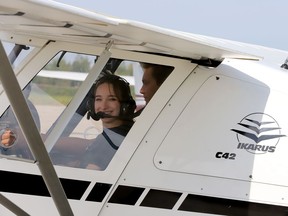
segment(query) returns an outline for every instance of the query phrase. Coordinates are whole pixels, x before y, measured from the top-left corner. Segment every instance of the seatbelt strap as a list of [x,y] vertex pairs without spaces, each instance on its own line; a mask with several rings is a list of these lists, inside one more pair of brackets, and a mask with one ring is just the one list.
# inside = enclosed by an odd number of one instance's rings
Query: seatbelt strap
[[104,130],[103,131],[102,133],[104,137],[113,149],[118,150],[119,147],[115,145]]

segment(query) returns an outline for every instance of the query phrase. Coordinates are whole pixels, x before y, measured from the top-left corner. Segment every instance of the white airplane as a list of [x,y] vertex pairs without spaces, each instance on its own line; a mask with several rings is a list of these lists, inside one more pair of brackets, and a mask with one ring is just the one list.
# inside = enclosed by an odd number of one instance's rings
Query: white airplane
[[[133,21],[114,18],[48,0],[29,1],[19,0],[2,1],[0,3],[0,102],[0,132],[8,128],[18,131],[16,143],[9,148],[1,147],[0,162],[0,215],[15,215],[50,216],[58,215],[113,216],[117,215],[134,216],[168,216],[213,215],[254,216],[287,215],[288,207],[288,156],[288,114],[288,66],[287,62],[288,52],[254,45],[170,30]],[[133,68],[139,67],[139,62],[144,62],[172,66],[174,70],[159,89],[141,114],[106,168],[102,171],[82,168],[66,162],[70,159],[67,155],[58,155],[58,160],[54,159],[53,147],[62,135],[87,139],[95,138],[102,131],[100,122],[86,119],[83,100],[94,82],[102,71],[108,70],[121,76],[133,74],[141,79]],[[89,73],[79,81],[58,79],[52,71],[67,71]],[[40,136],[44,133],[50,133],[44,142]],[[26,140],[24,144],[19,140],[23,134]],[[75,67],[80,62],[88,67]],[[43,76],[42,68],[49,77]]]

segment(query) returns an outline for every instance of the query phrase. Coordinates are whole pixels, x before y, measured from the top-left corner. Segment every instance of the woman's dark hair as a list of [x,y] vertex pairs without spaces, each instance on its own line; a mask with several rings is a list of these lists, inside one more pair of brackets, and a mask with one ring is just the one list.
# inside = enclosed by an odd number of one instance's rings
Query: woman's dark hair
[[95,97],[96,88],[97,90],[98,86],[104,83],[107,83],[112,85],[117,98],[119,99],[120,103],[125,102],[127,102],[132,99],[133,100],[132,95],[131,97],[130,85],[125,79],[119,76],[110,74],[108,75],[103,76],[96,81],[95,86],[92,93]]

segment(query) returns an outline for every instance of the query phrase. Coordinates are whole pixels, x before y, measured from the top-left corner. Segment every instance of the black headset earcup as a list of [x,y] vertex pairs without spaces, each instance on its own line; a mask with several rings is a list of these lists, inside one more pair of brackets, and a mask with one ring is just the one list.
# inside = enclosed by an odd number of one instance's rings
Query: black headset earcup
[[131,97],[129,101],[125,102],[122,102],[121,105],[120,116],[131,116],[133,115],[136,108],[136,104],[133,98]]
[[121,105],[120,112],[120,116],[124,116],[128,114],[129,110],[129,104],[125,102],[122,102]]

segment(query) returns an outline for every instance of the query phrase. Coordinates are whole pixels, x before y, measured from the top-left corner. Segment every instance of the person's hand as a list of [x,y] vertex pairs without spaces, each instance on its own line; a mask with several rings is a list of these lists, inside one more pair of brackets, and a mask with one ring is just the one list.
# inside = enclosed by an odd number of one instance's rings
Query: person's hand
[[16,134],[12,131],[10,129],[6,129],[2,131],[1,132],[3,133],[0,133],[1,139],[1,145],[5,148],[10,148],[15,143],[16,139]]
[[86,168],[87,169],[100,170],[101,170],[101,168],[95,164],[88,164]]

